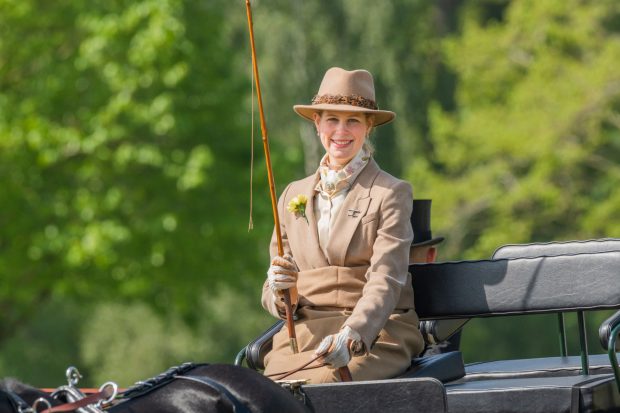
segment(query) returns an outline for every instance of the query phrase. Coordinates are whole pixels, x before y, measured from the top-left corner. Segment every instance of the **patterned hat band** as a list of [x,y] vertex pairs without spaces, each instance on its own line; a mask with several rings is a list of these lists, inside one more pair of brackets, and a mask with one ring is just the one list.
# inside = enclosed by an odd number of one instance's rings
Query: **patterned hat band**
[[353,94],[351,95],[334,95],[326,94],[324,95],[316,95],[312,100],[312,105],[325,104],[341,104],[355,106],[373,110],[378,110],[378,106],[376,104],[374,100],[368,99],[358,95]]

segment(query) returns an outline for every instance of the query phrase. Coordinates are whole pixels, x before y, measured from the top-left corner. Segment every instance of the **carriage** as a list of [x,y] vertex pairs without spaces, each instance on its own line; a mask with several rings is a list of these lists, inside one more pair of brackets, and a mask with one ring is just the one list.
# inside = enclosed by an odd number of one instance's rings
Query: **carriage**
[[[310,385],[283,382],[294,395],[317,412],[363,411],[428,412],[601,412],[620,411],[620,373],[616,351],[616,341],[620,327],[620,311],[607,319],[599,328],[600,354],[590,354],[586,340],[585,311],[620,309],[620,239],[599,239],[585,241],[557,242],[501,246],[488,260],[416,264],[409,268],[413,275],[416,309],[421,320],[420,327],[426,342],[432,344],[446,340],[472,318],[557,313],[561,347],[557,357],[504,360],[464,365],[461,352],[457,351],[413,359],[409,369],[401,376],[390,380]],[[258,370],[262,369],[262,359],[270,347],[270,339],[282,326],[283,322],[278,322],[240,352],[235,362]],[[564,313],[577,312],[580,354],[570,356],[567,352]],[[536,332],[523,332],[535,339]]]
[[[100,413],[109,407],[109,412],[162,412],[193,411],[268,412],[274,411],[299,412],[375,412],[387,410],[393,412],[620,412],[620,369],[617,356],[617,338],[620,331],[620,310],[599,326],[600,351],[588,351],[584,314],[588,311],[620,309],[620,239],[596,239],[596,240],[509,245],[498,248],[490,259],[412,265],[409,270],[413,275],[416,309],[421,321],[420,328],[427,344],[438,343],[448,339],[473,318],[506,317],[517,315],[557,313],[560,341],[559,356],[552,357],[520,359],[464,364],[461,352],[455,351],[415,358],[407,371],[398,377],[385,380],[316,384],[284,380],[277,385],[260,374],[263,358],[270,348],[271,338],[284,325],[281,320],[240,351],[233,365],[203,366],[190,364],[177,367],[124,393],[129,404],[116,404],[108,386],[102,387],[99,401],[87,404],[87,396],[75,389],[76,382],[69,377],[69,385],[62,388],[66,403],[75,410],[34,409],[30,411],[77,411],[83,413]],[[163,402],[189,386],[195,394],[202,394],[203,408],[178,410],[177,401],[165,407]],[[569,355],[567,351],[564,313],[577,313],[580,355]],[[536,332],[526,331],[534,339]],[[0,391],[0,409],[2,413],[2,395]]]

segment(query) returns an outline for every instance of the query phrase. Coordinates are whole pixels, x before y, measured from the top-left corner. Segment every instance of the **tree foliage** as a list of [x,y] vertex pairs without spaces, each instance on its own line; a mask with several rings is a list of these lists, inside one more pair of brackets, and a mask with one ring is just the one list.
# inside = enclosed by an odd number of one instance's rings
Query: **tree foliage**
[[620,175],[620,136],[618,118],[620,103],[620,79],[614,63],[620,56],[620,9],[615,1],[588,2],[572,1],[520,1],[507,3],[500,20],[469,17],[480,14],[464,12],[461,31],[443,44],[447,62],[458,77],[455,93],[456,105],[453,110],[443,110],[439,104],[432,104],[429,111],[433,149],[427,158],[412,165],[409,176],[420,188],[437,188],[435,215],[442,231],[448,234],[449,256],[486,257],[498,246],[507,243],[604,237],[619,233],[620,227],[620,193],[616,184]]
[[[269,236],[268,200],[255,202],[256,233],[247,234],[249,187],[249,117],[244,116],[249,83],[246,74],[233,70],[229,51],[245,43],[225,26],[228,1],[186,3],[174,0],[114,1],[80,3],[65,1],[53,3],[33,0],[3,2],[0,54],[0,173],[2,184],[0,227],[0,271],[4,283],[0,291],[0,343],[28,324],[47,301],[144,300],[160,313],[177,313],[194,329],[202,315],[196,311],[207,294],[214,295],[222,283],[240,291],[239,300],[251,299],[256,309],[260,307],[257,297],[267,253],[265,243]],[[264,190],[264,170],[256,168],[256,191]]]

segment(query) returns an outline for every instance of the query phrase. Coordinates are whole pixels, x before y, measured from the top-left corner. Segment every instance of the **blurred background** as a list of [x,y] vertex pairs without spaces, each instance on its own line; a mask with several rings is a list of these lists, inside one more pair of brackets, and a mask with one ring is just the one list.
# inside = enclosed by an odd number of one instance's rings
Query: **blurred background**
[[[186,361],[232,363],[239,349],[273,322],[260,305],[260,290],[268,263],[268,246],[273,224],[257,110],[252,118],[251,60],[245,5],[243,0],[1,0],[0,5],[0,377],[13,376],[37,386],[54,387],[64,382],[65,367],[76,365],[85,377],[81,384],[94,386],[111,379],[124,386]],[[255,38],[277,191],[314,170],[322,153],[310,126],[292,111],[293,104],[310,102],[327,67],[366,68],[375,75],[379,107],[396,111],[397,120],[374,133],[378,161],[386,170],[413,183],[415,198],[433,198],[433,232],[447,237],[439,252],[440,260],[485,259],[501,244],[620,236],[620,3],[615,0],[582,1],[576,0],[389,0],[254,0],[253,5]],[[544,356],[558,354],[554,315],[478,321],[466,325],[462,345],[466,362],[511,357]],[[597,326],[609,313],[589,317],[591,352],[601,352],[596,335]],[[251,186],[252,127],[254,131],[254,166]],[[577,344],[569,341],[569,350],[575,355]],[[247,231],[251,212],[255,229]],[[577,321],[568,316],[569,329]]]

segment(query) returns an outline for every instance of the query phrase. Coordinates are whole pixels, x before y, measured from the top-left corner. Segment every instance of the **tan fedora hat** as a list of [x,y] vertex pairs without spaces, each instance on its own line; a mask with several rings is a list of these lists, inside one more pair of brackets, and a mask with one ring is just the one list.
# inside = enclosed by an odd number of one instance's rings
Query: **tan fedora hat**
[[318,91],[312,100],[312,105],[294,105],[294,110],[305,119],[313,120],[313,114],[319,111],[329,110],[334,111],[345,111],[371,113],[375,117],[375,127],[389,122],[395,118],[395,112],[379,110],[375,100],[374,82],[371,73],[365,70],[355,70],[349,71],[336,67],[332,67],[326,71]]

